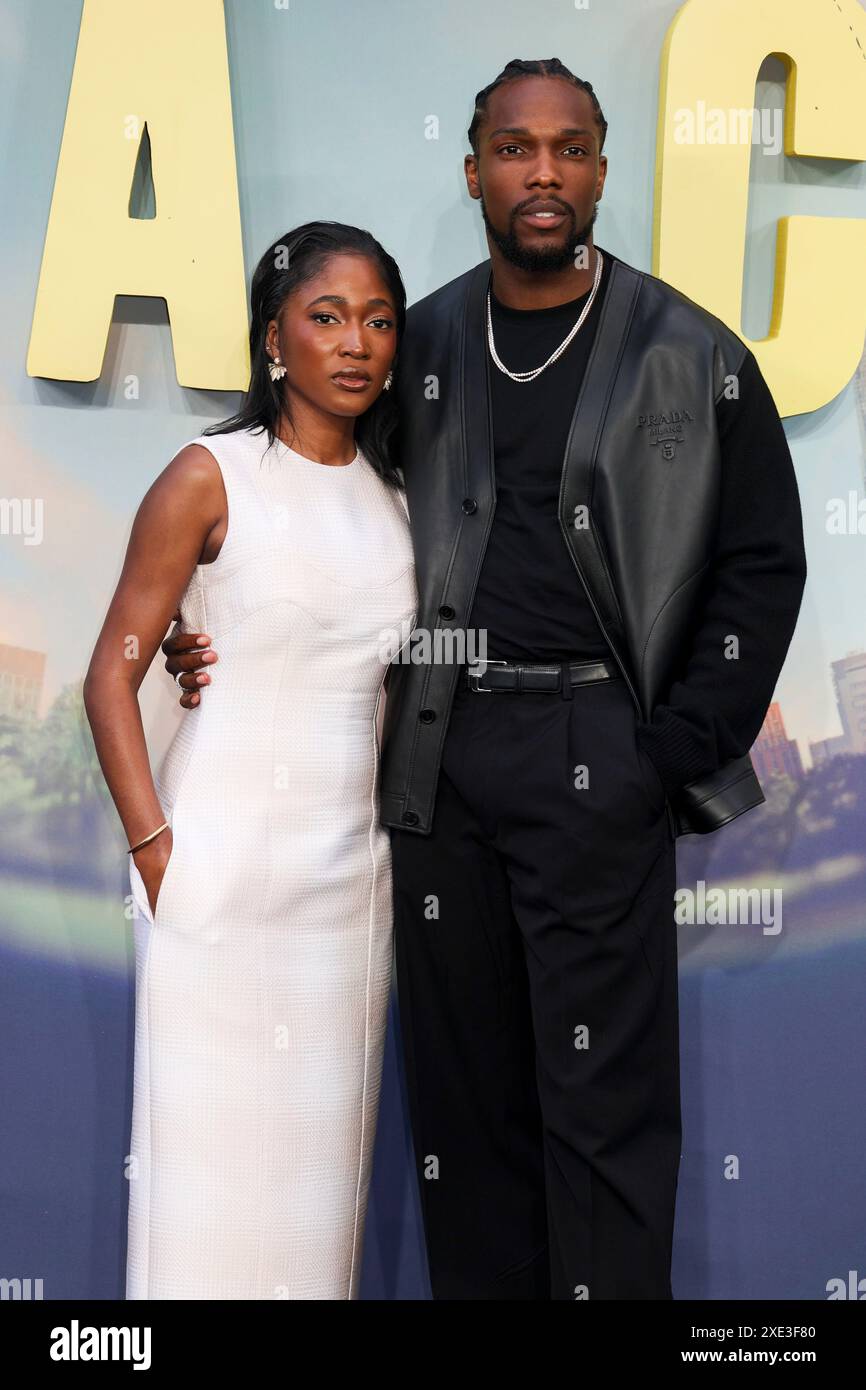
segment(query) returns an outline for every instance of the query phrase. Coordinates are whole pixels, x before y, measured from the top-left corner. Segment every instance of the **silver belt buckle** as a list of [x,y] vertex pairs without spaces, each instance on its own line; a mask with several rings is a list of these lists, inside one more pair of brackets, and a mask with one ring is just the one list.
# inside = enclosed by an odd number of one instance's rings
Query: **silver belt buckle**
[[504,660],[487,660],[480,663],[474,663],[472,667],[467,667],[467,674],[469,686],[472,691],[476,693],[493,693],[491,690],[480,687],[477,683],[484,675],[488,666],[506,666],[510,663]]

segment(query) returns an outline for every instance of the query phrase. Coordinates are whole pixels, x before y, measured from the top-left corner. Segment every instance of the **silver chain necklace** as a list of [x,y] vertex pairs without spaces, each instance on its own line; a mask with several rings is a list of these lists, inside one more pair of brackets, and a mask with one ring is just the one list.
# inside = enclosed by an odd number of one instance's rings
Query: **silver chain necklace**
[[489,288],[487,294],[487,327],[488,343],[491,355],[497,367],[511,379],[517,382],[526,382],[534,380],[542,372],[562,355],[582,325],[591,309],[599,286],[602,268],[602,254],[596,247],[596,263],[593,286],[588,299],[576,322],[564,340],[554,351],[543,365],[529,371],[519,372],[512,372],[503,364],[496,351],[494,341],[491,308],[491,294]]

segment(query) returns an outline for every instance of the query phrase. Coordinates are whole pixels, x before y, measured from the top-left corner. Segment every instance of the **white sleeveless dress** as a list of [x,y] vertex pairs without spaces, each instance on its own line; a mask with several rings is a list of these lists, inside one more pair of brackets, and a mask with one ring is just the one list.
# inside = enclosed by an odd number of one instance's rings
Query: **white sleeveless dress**
[[418,599],[404,494],[386,486],[360,452],[349,466],[323,466],[248,430],[190,440],[209,449],[221,468],[228,502],[228,532],[215,562],[197,567],[180,605],[184,630],[208,632],[219,655],[197,708],[187,712],[154,778],[173,835],[173,848],[152,916],[139,869],[129,855],[135,934],[136,1004],[126,1297],[130,1299],[356,1299],[390,987],[392,914],[390,841],[378,818],[378,705],[391,648],[383,654],[383,635],[412,623]]

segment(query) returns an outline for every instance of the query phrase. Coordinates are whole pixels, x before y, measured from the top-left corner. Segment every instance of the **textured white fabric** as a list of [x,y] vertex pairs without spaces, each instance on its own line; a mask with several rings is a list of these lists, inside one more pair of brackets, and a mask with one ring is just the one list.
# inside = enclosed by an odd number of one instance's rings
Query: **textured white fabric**
[[391,969],[391,868],[389,839],[377,816],[379,749],[375,721],[385,673],[381,634],[413,620],[417,597],[405,498],[382,482],[361,453],[347,466],[323,466],[248,430],[193,439],[213,453],[222,471],[229,509],[228,532],[215,563],[198,566],[181,601],[183,628],[209,633],[219,656],[198,707],[187,712],[154,778],[174,844],[152,917],[140,872],[129,855],[135,913],[136,1013],[126,1294],[129,1299],[356,1299],[377,1111]]

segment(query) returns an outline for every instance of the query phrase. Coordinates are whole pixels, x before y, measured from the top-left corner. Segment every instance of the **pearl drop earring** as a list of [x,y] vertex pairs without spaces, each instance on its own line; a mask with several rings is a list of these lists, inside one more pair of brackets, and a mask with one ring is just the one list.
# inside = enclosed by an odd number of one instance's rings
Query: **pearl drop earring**
[[280,364],[278,357],[268,363],[268,368],[271,380],[276,381],[286,375],[286,370],[285,366]]

